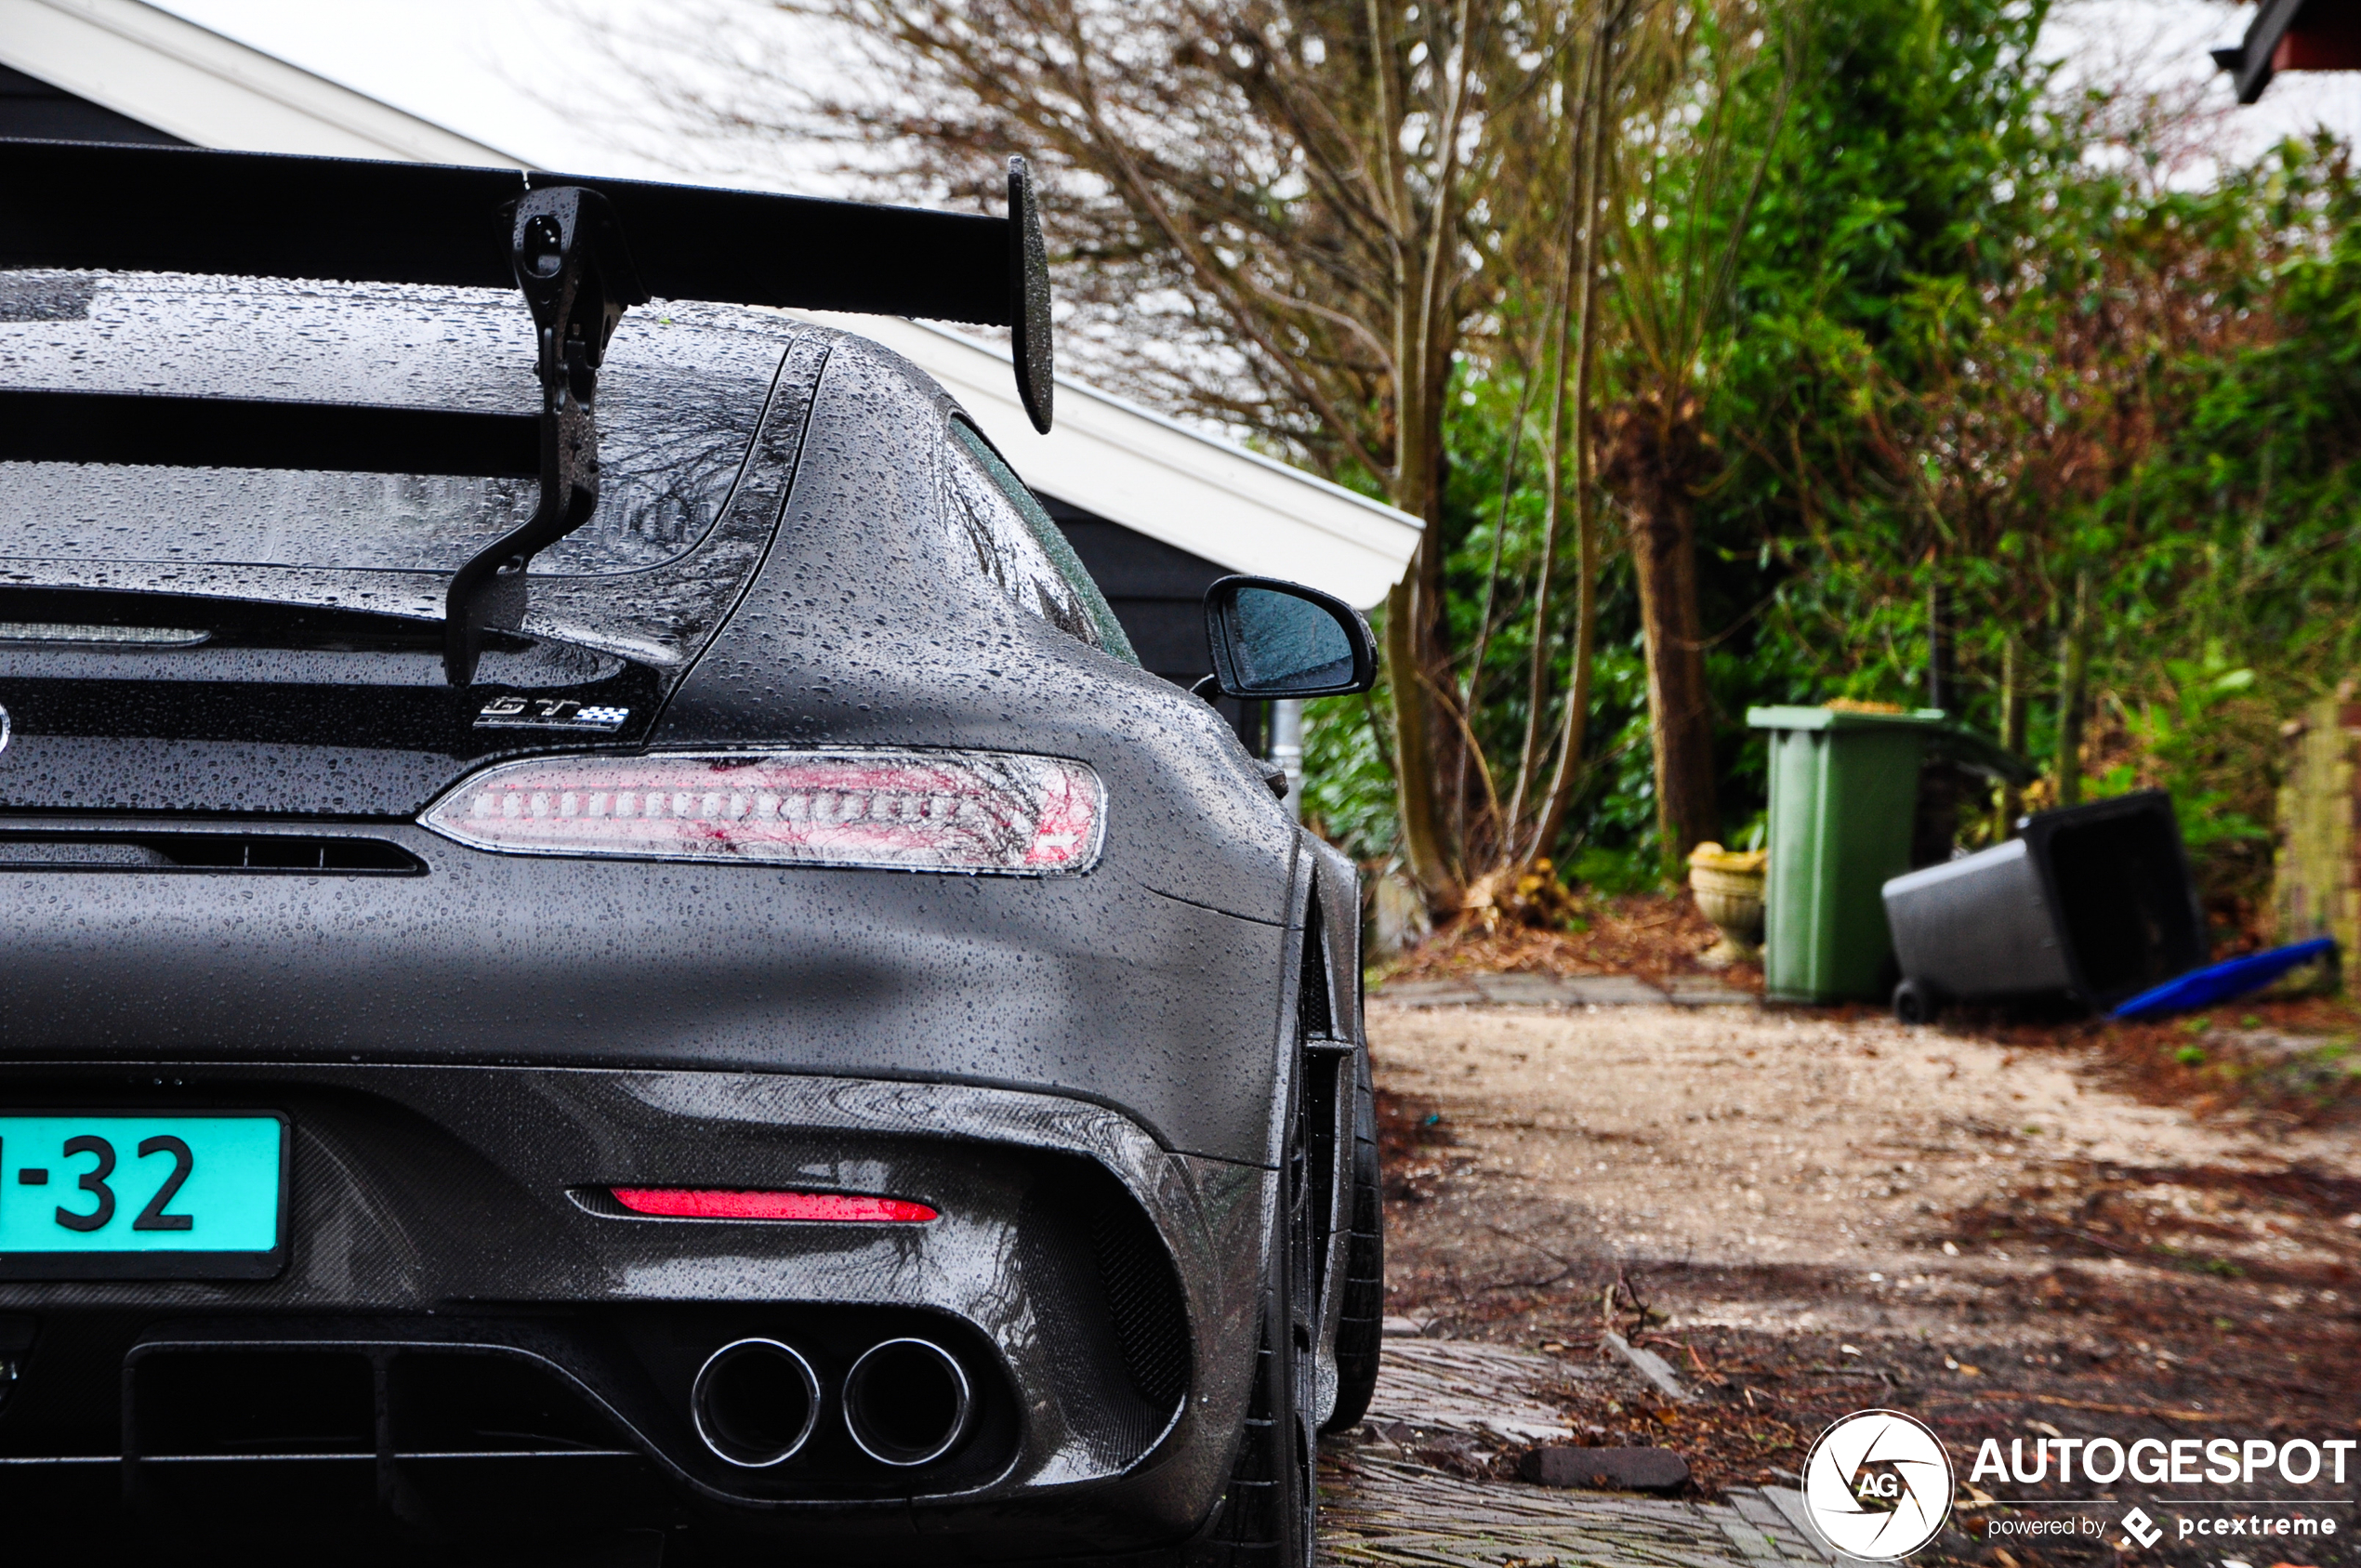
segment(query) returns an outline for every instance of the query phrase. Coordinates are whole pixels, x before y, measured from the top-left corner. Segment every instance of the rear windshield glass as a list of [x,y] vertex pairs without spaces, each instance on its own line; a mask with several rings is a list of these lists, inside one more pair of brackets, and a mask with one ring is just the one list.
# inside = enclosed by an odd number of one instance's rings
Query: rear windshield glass
[[[531,415],[539,411],[532,320],[517,296],[479,291],[140,275],[0,273],[0,387],[362,403]],[[448,573],[533,513],[539,487],[533,479],[0,462],[0,554],[13,581],[86,581],[93,565],[202,566]],[[781,326],[745,313],[658,302],[625,315],[598,385],[601,498],[588,524],[534,559],[536,577],[642,571],[691,552],[715,523],[743,465],[784,349]],[[151,586],[156,573],[135,572],[117,586]]]
[[1136,665],[1140,662],[1123,627],[1054,521],[983,437],[961,419],[951,421],[954,443],[948,473],[954,517],[962,525],[976,551],[980,568],[1011,600],[1088,643]]

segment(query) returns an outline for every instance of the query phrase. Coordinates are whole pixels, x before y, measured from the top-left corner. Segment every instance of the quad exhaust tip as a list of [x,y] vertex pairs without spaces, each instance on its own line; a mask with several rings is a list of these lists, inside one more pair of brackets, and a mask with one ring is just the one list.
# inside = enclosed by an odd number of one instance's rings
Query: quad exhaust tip
[[846,1425],[854,1443],[868,1456],[888,1467],[909,1468],[929,1464],[949,1453],[965,1434],[972,1413],[971,1385],[956,1359],[936,1343],[921,1338],[905,1337],[882,1341],[865,1351],[846,1374],[843,1393]]
[[816,1428],[821,1407],[821,1387],[811,1364],[793,1347],[771,1338],[745,1338],[724,1346],[706,1360],[692,1387],[692,1412],[697,1434],[708,1450],[726,1463],[744,1469],[765,1469],[785,1462],[802,1449]]

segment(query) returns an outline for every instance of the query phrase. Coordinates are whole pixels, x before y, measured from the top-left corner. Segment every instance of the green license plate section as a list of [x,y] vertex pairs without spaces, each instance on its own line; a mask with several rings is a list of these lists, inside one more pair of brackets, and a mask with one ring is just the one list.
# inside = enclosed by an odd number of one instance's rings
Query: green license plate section
[[265,1278],[277,1274],[284,1258],[285,1120],[276,1114],[0,1114],[0,1279]]

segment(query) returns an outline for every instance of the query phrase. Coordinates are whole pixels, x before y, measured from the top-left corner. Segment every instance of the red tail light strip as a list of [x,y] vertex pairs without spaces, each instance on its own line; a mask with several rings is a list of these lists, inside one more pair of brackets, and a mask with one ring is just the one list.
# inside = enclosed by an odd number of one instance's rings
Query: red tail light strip
[[1086,871],[1099,857],[1104,789],[1094,771],[1080,762],[1020,754],[878,750],[816,753],[720,753],[542,757],[495,766],[464,780],[426,812],[423,824],[455,841],[487,850],[537,854],[835,865],[1034,876]]
[[904,1200],[854,1194],[707,1189],[611,1188],[614,1199],[635,1213],[663,1218],[845,1222],[923,1223],[939,1218],[937,1210],[925,1205]]

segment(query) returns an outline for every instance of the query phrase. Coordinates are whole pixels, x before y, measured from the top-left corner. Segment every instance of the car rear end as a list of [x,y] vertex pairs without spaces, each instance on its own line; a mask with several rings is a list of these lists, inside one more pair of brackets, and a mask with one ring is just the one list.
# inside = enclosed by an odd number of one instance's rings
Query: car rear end
[[778,317],[666,300],[631,313],[599,371],[599,506],[534,562],[526,611],[484,620],[455,657],[450,585],[536,505],[522,406],[564,396],[533,373],[534,320],[499,289],[28,268],[0,281],[0,1501],[18,1537],[232,1550],[279,1545],[410,1561],[421,1551],[810,1548],[863,1560],[1169,1554],[1209,1523],[1246,1420],[1296,1035],[1316,903],[1297,836],[1211,710],[1115,658],[1023,573],[939,515],[943,453],[996,463],[890,355]]

